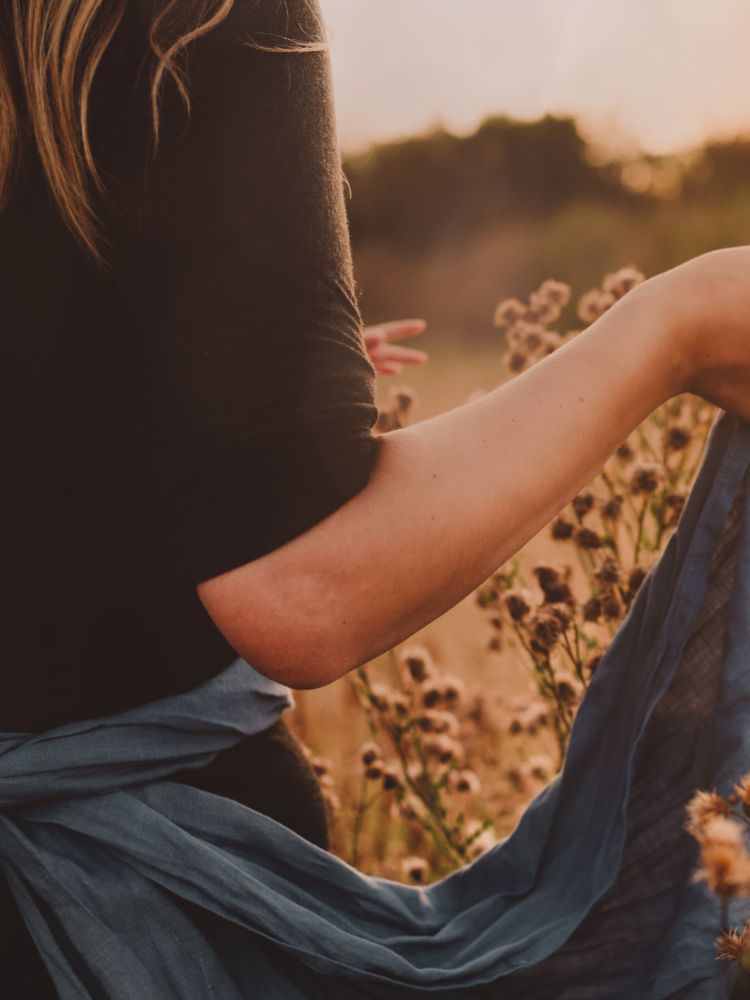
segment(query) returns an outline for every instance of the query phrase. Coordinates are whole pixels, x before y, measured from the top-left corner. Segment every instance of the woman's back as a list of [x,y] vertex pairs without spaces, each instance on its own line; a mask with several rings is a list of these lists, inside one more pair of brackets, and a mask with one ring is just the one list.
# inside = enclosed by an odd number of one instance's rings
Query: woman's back
[[223,23],[192,45],[187,66],[192,109],[189,121],[171,82],[164,88],[160,146],[147,186],[143,184],[151,148],[150,80],[144,59],[151,2],[127,3],[123,20],[95,78],[90,118],[93,151],[113,198],[104,215],[110,271],[101,271],[64,225],[30,141],[0,229],[5,355],[0,374],[4,413],[6,472],[0,507],[3,530],[2,698],[0,727],[13,731],[40,730],[65,721],[100,715],[193,687],[224,667],[237,655],[207,617],[194,584],[271,549],[322,517],[364,484],[372,461],[372,371],[358,337],[359,317],[352,293],[335,144],[320,111],[328,106],[327,76],[317,55],[294,57],[258,52],[243,44],[254,30],[278,36],[288,20],[239,0]]

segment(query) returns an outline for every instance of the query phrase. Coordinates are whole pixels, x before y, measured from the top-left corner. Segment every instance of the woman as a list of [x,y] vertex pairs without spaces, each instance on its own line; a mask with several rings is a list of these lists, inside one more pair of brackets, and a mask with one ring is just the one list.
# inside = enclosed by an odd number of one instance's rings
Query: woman
[[[165,818],[189,800],[230,823],[241,814],[193,789],[245,803],[322,847],[327,837],[319,790],[278,715],[288,703],[284,687],[322,686],[399,642],[469,593],[553,516],[649,412],[676,392],[693,391],[750,420],[750,249],[713,253],[644,283],[577,340],[504,388],[414,427],[374,437],[373,363],[367,358],[354,291],[325,50],[318,10],[312,2],[117,0],[11,0],[2,6],[2,188],[6,201],[0,229],[4,276],[6,447],[3,696],[0,724],[9,752],[38,754],[12,774],[24,793],[8,792],[0,855],[7,882],[2,943],[6,981],[28,996],[188,995],[153,983],[180,964],[225,987],[262,974],[266,996],[331,996],[334,989],[309,982],[298,950],[279,965],[259,935],[237,955],[235,923],[161,875],[135,887],[125,876],[98,848],[105,813],[72,816],[65,846],[46,873],[62,814],[45,812],[47,802],[77,800],[96,766],[69,767],[81,739],[102,736],[94,761],[112,766],[97,794],[110,790],[113,772],[147,784],[127,802],[105,795],[119,834],[138,844],[135,802]],[[236,718],[208,718],[215,694],[227,714],[236,685],[251,707]],[[89,866],[120,904],[114,923],[95,917],[108,902],[85,876]],[[186,753],[177,719],[186,708],[207,713],[202,729],[186,711],[195,754]],[[132,740],[123,743],[115,727],[84,724],[104,717],[133,720]],[[159,734],[158,753],[141,772],[149,731]],[[156,884],[171,916],[161,924],[150,894]],[[120,945],[126,930],[142,942],[126,962]],[[212,943],[210,975],[204,964],[196,926]],[[145,954],[180,939],[170,960]],[[175,866],[208,863],[176,850]],[[64,734],[60,759],[43,757]],[[202,701],[178,699],[200,686]],[[55,739],[13,737],[55,731]],[[43,783],[59,764],[58,784]]]

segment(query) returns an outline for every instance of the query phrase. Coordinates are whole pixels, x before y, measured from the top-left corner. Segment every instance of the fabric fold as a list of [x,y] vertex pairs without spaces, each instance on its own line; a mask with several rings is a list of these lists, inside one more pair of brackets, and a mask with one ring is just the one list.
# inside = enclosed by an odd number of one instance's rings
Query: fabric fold
[[[476,860],[433,886],[413,887],[363,875],[269,818],[226,799],[168,780],[184,766],[198,766],[245,734],[249,722],[287,702],[285,689],[258,687],[258,675],[241,660],[195,691],[118,715],[35,735],[0,734],[0,864],[62,998],[152,999],[262,996],[271,1000],[332,997],[387,1000],[422,995],[467,1000],[489,997],[554,1000],[703,1000],[729,997],[733,969],[715,961],[713,945],[719,922],[717,903],[690,879],[692,859],[681,813],[698,777],[724,791],[749,767],[750,647],[750,426],[723,412],[715,423],[681,520],[605,655],[579,710],[562,774],[530,805],[513,834]],[[180,908],[179,899],[196,904],[227,921],[222,934],[203,936]],[[744,904],[733,915],[738,923],[747,915]]]

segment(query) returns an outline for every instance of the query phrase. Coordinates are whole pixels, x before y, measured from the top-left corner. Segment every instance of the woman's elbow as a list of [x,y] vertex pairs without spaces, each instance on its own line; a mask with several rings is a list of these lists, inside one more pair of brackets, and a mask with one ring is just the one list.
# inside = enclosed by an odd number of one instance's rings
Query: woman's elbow
[[199,584],[197,590],[201,602],[217,628],[239,655],[261,673],[276,682],[298,690],[323,688],[358,665],[348,645],[340,622],[319,607],[312,611],[302,602],[281,598],[275,601],[271,589],[253,590],[245,586],[238,586],[239,578],[231,579],[234,571]]

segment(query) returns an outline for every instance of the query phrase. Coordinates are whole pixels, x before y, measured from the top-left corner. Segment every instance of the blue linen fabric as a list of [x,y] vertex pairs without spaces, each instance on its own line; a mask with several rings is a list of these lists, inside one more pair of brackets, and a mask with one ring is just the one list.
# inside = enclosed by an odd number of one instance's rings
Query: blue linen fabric
[[[649,852],[681,835],[683,801],[690,797],[693,772],[681,762],[700,747],[708,785],[725,790],[750,767],[750,493],[745,487],[750,461],[750,426],[723,412],[715,423],[688,501],[668,546],[646,580],[591,683],[575,724],[564,770],[530,806],[512,835],[464,868],[432,886],[414,887],[364,875],[267,817],[224,798],[168,780],[177,769],[205,764],[220,750],[272,723],[290,696],[240,660],[197,690],[120,714],[59,728],[40,735],[0,734],[0,864],[62,999],[150,1000],[261,997],[265,1000],[388,1000],[425,995],[462,1000],[524,996],[541,1000],[722,1000],[730,995],[735,969],[714,959],[719,913],[716,901],[690,878],[691,865],[664,863],[653,919],[644,919],[640,861],[630,863],[634,843],[647,843]],[[709,725],[701,729],[664,724],[663,705],[678,708],[709,671],[687,669],[686,653],[699,619],[715,640],[690,656],[718,664]],[[597,930],[613,919],[613,893],[619,885],[615,922],[630,957],[626,970],[597,953]],[[226,919],[216,934],[201,933],[178,903],[180,897]],[[725,592],[714,633],[703,604],[710,587]],[[724,537],[733,570],[722,574],[717,552]],[[655,736],[661,738],[657,760],[644,760]],[[731,916],[737,924],[747,917],[747,906],[737,903]],[[660,813],[657,807],[670,788],[674,802]]]

